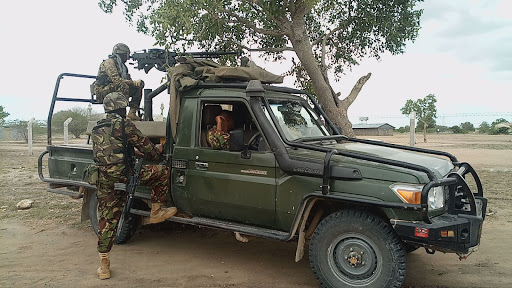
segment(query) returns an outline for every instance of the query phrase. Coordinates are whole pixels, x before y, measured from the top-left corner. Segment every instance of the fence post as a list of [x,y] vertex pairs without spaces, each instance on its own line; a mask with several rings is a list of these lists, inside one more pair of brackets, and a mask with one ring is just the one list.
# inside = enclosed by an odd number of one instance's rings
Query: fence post
[[416,114],[413,110],[410,115],[410,146],[413,147],[414,147],[415,143],[415,120]]
[[33,128],[33,123],[35,122],[35,118],[31,118],[28,122],[27,124],[28,134],[28,146],[29,154],[32,155],[33,155],[33,131],[32,126]]
[[70,116],[64,123],[64,144],[68,144],[68,128],[69,124],[72,120],[72,119]]

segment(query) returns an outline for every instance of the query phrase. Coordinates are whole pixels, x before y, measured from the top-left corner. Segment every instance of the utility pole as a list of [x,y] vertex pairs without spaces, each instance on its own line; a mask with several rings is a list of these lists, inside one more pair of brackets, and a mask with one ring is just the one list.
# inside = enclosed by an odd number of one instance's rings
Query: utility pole
[[412,111],[410,115],[410,146],[413,147],[414,147],[415,143],[415,122],[416,112]]

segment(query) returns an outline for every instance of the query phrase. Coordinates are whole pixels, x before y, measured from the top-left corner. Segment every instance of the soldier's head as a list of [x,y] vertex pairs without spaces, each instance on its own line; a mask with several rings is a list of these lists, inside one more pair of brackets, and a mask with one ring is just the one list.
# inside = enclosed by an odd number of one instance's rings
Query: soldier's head
[[127,116],[126,115],[126,108],[129,104],[127,99],[126,98],[122,93],[118,92],[113,92],[109,94],[104,98],[103,103],[105,113],[113,113],[118,114],[123,117]]
[[222,129],[224,132],[228,132],[234,129],[235,125],[233,114],[231,111],[226,110],[222,110],[222,112],[218,115],[221,117],[222,121]]
[[117,43],[113,48],[112,54],[115,55],[119,55],[123,63],[127,61],[129,59],[130,55],[130,50],[128,46],[126,44],[122,43]]

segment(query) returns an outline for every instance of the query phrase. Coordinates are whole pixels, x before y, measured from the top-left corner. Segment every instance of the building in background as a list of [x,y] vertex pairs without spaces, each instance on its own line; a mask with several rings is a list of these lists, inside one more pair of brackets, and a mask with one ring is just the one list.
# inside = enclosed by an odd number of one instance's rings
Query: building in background
[[356,136],[393,136],[393,134],[394,126],[391,125],[387,123],[378,123],[370,124],[364,123],[360,123],[358,124],[353,124],[352,127],[354,132]]

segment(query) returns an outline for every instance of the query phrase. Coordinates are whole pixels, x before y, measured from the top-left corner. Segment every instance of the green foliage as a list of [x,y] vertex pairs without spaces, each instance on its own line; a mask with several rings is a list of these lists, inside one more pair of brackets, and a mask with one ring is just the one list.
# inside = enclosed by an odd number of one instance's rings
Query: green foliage
[[4,119],[10,115],[8,112],[4,111],[4,107],[2,106],[0,106],[0,123],[1,125],[4,121]]
[[[407,41],[414,41],[418,35],[422,10],[415,8],[416,4],[424,0],[397,0],[383,1],[361,0],[302,0],[254,1],[168,0],[164,1],[148,0],[99,0],[99,6],[106,13],[111,13],[117,4],[122,5],[127,22],[136,25],[138,31],[154,37],[157,44],[173,50],[196,48],[212,51],[227,51],[250,50],[263,51],[267,59],[282,59],[284,51],[295,51],[301,59],[316,59],[316,65],[324,71],[332,68],[337,76],[346,69],[358,64],[360,60],[366,57],[373,57],[379,59],[381,54],[388,51],[394,54],[402,54]],[[306,72],[298,60],[294,65],[291,73],[298,75],[297,80],[303,88],[311,88],[312,84],[309,77],[311,71]],[[322,63],[322,56],[327,62]]]
[[461,134],[465,133],[461,127],[457,125],[455,125],[449,128],[453,133],[457,134]]
[[505,123],[509,122],[505,119],[503,118],[500,118],[496,119],[496,120],[492,122],[491,126],[493,126],[493,127],[500,123]]
[[480,125],[478,129],[478,132],[483,134],[484,133],[489,133],[491,129],[491,126],[485,121],[483,121]]
[[436,104],[437,100],[434,94],[428,94],[425,98],[414,101],[410,99],[406,101],[406,104],[400,109],[403,115],[410,115],[412,111],[416,112],[416,119],[420,122],[427,125],[427,127],[435,127],[436,122],[437,112]]
[[494,135],[504,134],[508,134],[511,132],[511,128],[509,127],[501,126],[503,127],[496,127],[498,124],[503,123],[508,123],[508,121],[507,120],[503,118],[499,118],[492,122],[491,127],[492,125],[492,127],[489,132],[489,134]]
[[58,132],[62,133],[64,129],[64,122],[71,116],[72,120],[69,124],[68,128],[69,132],[75,136],[75,138],[80,138],[80,135],[86,132],[88,120],[87,119],[87,109],[83,108],[74,107],[69,110],[60,111],[54,114],[52,118],[52,132]]
[[463,132],[463,133],[474,132],[475,130],[475,129],[474,125],[470,122],[465,122],[460,124],[460,127]]

